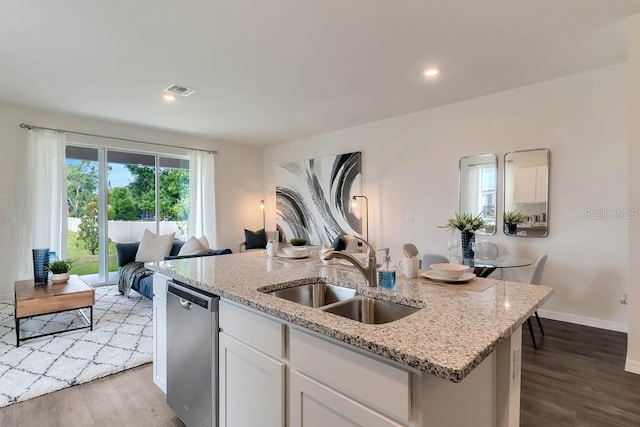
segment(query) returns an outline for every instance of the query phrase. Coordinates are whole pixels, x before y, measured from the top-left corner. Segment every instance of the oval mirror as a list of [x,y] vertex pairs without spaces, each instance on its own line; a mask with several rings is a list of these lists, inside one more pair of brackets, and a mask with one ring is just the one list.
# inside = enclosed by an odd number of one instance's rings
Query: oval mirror
[[481,215],[485,222],[485,228],[477,231],[476,234],[495,234],[496,230],[496,211],[497,189],[497,157],[494,153],[481,155],[462,157],[459,163],[459,211],[462,213],[472,213],[474,216]]
[[550,153],[548,149],[536,149],[532,150],[515,151],[505,154],[504,161],[504,204],[503,227],[504,233],[509,236],[526,237],[544,237],[548,235],[548,204],[549,170]]

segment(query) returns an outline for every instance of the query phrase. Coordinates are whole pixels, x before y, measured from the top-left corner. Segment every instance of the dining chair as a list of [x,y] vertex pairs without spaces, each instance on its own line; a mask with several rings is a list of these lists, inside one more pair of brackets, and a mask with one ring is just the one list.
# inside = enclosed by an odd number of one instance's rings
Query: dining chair
[[[484,241],[483,244],[484,246],[481,257],[475,256],[478,258],[489,260],[493,260],[499,257],[499,250],[497,245],[492,242]],[[487,277],[500,280],[502,280],[503,276],[503,268],[498,268]]]
[[[543,272],[547,259],[547,255],[545,254],[538,259],[534,265],[531,275],[527,283],[537,285],[541,285],[541,279]],[[531,318],[528,318],[528,328],[530,332],[533,343],[534,350],[537,350],[537,346],[533,329],[531,321]],[[541,321],[536,310],[534,313],[538,324],[540,329],[543,336],[545,335],[542,325]]]
[[432,264],[441,263],[449,263],[449,259],[444,256],[439,254],[424,254],[422,258],[422,268],[425,269],[431,269],[430,265]]
[[482,244],[486,245],[484,252],[484,258],[494,260],[492,259],[496,259],[499,255],[499,251],[498,247],[495,243],[491,242],[485,242]]

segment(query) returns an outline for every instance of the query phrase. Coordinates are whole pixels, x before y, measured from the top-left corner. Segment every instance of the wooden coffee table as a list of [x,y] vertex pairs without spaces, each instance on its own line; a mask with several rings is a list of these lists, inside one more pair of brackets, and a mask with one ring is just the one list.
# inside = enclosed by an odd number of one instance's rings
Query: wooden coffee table
[[[93,331],[93,306],[95,302],[95,290],[77,275],[72,275],[68,282],[60,284],[35,285],[33,280],[23,280],[14,282],[15,303],[16,344],[18,348],[22,341],[63,332],[76,331],[74,330],[89,328]],[[32,335],[25,338],[20,338],[20,320],[27,318],[48,314],[63,312],[77,309],[88,325],[69,329],[37,335]],[[80,309],[90,309],[90,319]]]

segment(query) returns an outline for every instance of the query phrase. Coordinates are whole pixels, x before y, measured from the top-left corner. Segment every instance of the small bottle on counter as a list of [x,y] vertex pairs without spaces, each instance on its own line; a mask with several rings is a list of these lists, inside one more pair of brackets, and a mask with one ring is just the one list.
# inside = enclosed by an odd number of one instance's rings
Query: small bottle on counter
[[391,258],[389,254],[389,248],[384,249],[379,249],[385,251],[381,268],[378,271],[378,282],[380,287],[384,289],[391,290],[396,290],[396,273],[395,269],[391,265]]

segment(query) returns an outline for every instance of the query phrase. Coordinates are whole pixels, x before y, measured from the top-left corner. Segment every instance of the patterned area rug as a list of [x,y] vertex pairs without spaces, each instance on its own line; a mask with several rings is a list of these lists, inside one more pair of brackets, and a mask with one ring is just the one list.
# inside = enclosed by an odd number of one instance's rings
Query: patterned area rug
[[[96,287],[96,302],[94,308],[94,330],[85,329],[21,342],[21,347],[16,347],[14,304],[0,303],[0,408],[12,404],[129,369],[152,361],[152,302],[133,291],[128,299],[120,295],[116,286]],[[80,326],[85,323],[76,311],[47,315],[21,321],[21,337]]]

